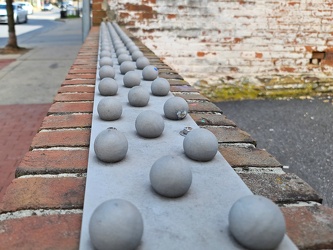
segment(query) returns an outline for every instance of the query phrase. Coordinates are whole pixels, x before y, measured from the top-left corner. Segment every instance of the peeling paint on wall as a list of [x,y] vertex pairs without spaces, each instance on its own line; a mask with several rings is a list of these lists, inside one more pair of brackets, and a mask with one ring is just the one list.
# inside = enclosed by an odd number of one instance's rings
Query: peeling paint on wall
[[[169,65],[177,71],[191,84],[202,88],[224,84],[240,84],[243,79],[247,79],[246,84],[256,84],[255,79],[261,78],[282,79],[287,76],[296,79],[306,76],[319,78],[328,80],[333,78],[333,60],[328,57],[324,59],[312,58],[314,52],[324,52],[333,51],[333,39],[332,35],[333,25],[333,6],[330,0],[301,0],[296,2],[264,0],[164,0],[157,1],[153,0],[111,1],[110,8],[117,13],[117,21],[125,26],[148,47],[151,49]],[[204,81],[207,85],[201,85]]]

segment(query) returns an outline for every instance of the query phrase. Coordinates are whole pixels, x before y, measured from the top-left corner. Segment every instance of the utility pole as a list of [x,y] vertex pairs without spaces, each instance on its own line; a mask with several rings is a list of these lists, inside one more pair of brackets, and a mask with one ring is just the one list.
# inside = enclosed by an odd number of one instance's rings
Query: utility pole
[[82,28],[83,42],[84,42],[89,33],[91,26],[91,5],[90,1],[92,0],[83,0],[82,5]]

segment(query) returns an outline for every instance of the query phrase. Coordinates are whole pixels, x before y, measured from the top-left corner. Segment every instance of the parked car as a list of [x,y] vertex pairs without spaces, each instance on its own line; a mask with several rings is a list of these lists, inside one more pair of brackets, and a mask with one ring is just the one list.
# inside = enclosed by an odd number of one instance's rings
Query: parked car
[[14,2],[22,6],[22,8],[28,12],[28,16],[29,15],[33,14],[33,6],[28,2]]
[[[28,19],[28,12],[22,8],[23,7],[16,3],[13,3],[13,10],[14,18],[14,22],[18,24],[19,23],[27,23]],[[0,23],[8,23],[8,19],[6,7],[6,3],[0,3]]]
[[44,3],[42,10],[45,11],[51,11],[53,9],[53,5],[50,3]]

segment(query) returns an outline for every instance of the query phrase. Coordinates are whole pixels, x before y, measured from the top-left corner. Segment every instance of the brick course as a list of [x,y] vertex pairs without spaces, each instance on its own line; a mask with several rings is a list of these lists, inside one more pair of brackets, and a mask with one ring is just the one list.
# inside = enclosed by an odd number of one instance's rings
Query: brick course
[[[95,26],[90,32],[80,51],[77,59],[72,66],[76,71],[71,71],[70,76],[66,78],[55,100],[43,122],[39,133],[35,136],[30,149],[18,167],[16,173],[16,178],[9,187],[0,207],[0,241],[4,249],[78,249],[84,195],[85,177],[87,166],[92,107],[92,100],[87,101],[83,96],[91,96],[91,89],[94,83],[90,77],[95,74],[91,70],[85,75],[79,70],[84,61],[96,70],[99,29]],[[179,75],[171,70],[169,75],[167,65],[163,64],[152,52],[139,41],[135,40],[137,44],[159,68],[164,69],[161,75],[168,77],[174,92],[187,100],[190,106],[190,114],[199,126],[205,127],[213,132],[219,140],[219,150],[225,158],[254,193],[262,194],[269,197],[279,203],[286,218],[288,235],[297,245],[301,249],[324,249],[333,248],[332,236],[333,232],[333,209],[320,205],[321,199],[312,188],[296,176],[284,173],[279,162],[266,151],[256,148],[255,140],[244,131],[240,130],[234,122],[225,117],[220,109],[197,92]],[[146,1],[146,4],[154,4],[154,1]]]

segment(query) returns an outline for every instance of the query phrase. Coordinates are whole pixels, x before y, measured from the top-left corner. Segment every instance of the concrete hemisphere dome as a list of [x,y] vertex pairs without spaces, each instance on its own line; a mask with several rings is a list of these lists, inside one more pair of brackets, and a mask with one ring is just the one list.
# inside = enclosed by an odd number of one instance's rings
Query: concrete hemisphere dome
[[104,202],[98,206],[92,213],[89,223],[89,233],[91,242],[94,247],[99,250],[122,250],[126,249],[130,250],[134,250],[140,245],[144,229],[144,224],[142,216],[137,207],[129,201],[121,199],[112,199]]
[[158,76],[158,68],[152,65],[149,65],[145,67],[144,68],[142,71],[142,76],[144,80],[151,81],[155,80]]
[[229,214],[229,229],[233,237],[244,247],[255,250],[265,250],[276,249],[283,239],[286,232],[286,226],[283,214],[278,206],[274,202],[267,198],[259,195],[249,195],[241,198],[236,201],[231,208]]
[[202,162],[206,162],[212,160],[215,156],[218,150],[218,143],[217,139],[214,134],[210,131],[206,129],[202,128],[198,128],[190,131],[185,137],[183,143],[183,148],[186,156],[191,159],[194,160]]
[[100,59],[99,62],[100,67],[104,66],[105,65],[113,66],[113,61],[111,57],[104,57]]
[[137,69],[141,69],[141,70],[145,68],[146,66],[150,65],[150,62],[148,58],[143,56],[144,57],[139,57],[136,61],[136,65]]
[[187,104],[186,100],[180,97],[170,97],[165,103],[163,107],[164,113],[166,118],[173,120],[179,120],[183,119],[187,116],[189,109],[188,102]]
[[129,71],[124,75],[123,80],[123,82],[124,86],[130,88],[135,86],[139,86],[141,82],[141,77],[139,73],[135,71]]
[[134,71],[136,67],[134,62],[130,61],[125,61],[123,62],[122,62],[120,66],[120,70],[121,74],[125,74],[129,71]]
[[125,48],[127,47],[118,47],[120,48],[116,49],[116,54],[118,58],[121,54],[129,54],[129,51]]
[[100,57],[100,58],[107,57],[111,57],[112,55],[112,53],[108,50],[103,50],[102,52],[101,50]]
[[137,50],[135,51],[131,54],[132,56],[132,60],[134,61],[138,61],[136,60],[140,57],[143,57],[144,56],[143,52],[139,51],[141,50]]
[[108,65],[106,65],[102,66],[99,70],[99,75],[100,79],[107,78],[105,77],[114,78],[115,76],[115,71],[112,66]]
[[128,95],[128,100],[131,106],[140,107],[142,107],[147,106],[150,98],[150,95],[148,91],[144,87],[140,86],[135,86],[129,90]]
[[108,163],[114,163],[120,161],[125,158],[126,155],[128,150],[128,143],[127,139],[123,133],[113,128],[109,128],[105,130],[104,130],[98,134],[94,142],[94,150],[97,158],[102,161]]
[[164,96],[168,95],[168,94],[170,90],[170,84],[168,80],[167,79],[158,77],[152,82],[151,87],[151,91],[153,95],[158,96]]
[[118,57],[118,64],[120,65],[125,61],[132,61],[132,59],[130,55],[126,54],[120,54]]
[[163,133],[164,127],[165,126],[164,121],[161,115],[155,111],[153,110],[148,110],[141,112],[137,117],[135,123],[136,130],[139,135],[146,138],[155,138],[159,137]]
[[168,155],[162,157],[155,161],[151,168],[150,173],[150,181],[153,188],[155,192],[163,196],[170,198],[176,198],[184,195],[189,189],[191,185],[192,181],[192,172],[190,167],[185,160],[184,161],[181,157]]
[[105,97],[101,99],[97,106],[97,111],[101,119],[107,121],[112,121],[116,120],[120,118],[122,114],[122,105],[120,101],[115,99],[111,97]]
[[112,96],[117,94],[118,90],[118,85],[116,81],[112,78],[104,78],[99,82],[98,87],[98,89],[101,95],[106,96]]

